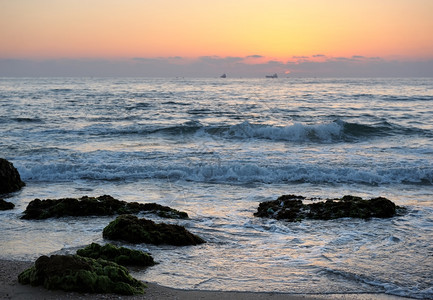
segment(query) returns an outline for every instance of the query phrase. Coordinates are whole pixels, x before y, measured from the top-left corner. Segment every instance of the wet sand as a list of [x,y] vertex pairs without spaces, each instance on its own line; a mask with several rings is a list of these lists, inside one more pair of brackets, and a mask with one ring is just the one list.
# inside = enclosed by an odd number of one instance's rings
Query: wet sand
[[245,300],[250,299],[254,300],[267,299],[273,299],[277,300],[284,299],[294,300],[307,299],[352,299],[356,300],[379,299],[408,299],[381,294],[336,294],[310,295],[279,293],[266,292],[262,293],[252,292],[205,291],[197,290],[184,290],[169,288],[153,283],[146,283],[148,286],[144,295],[130,296],[123,296],[111,294],[84,294],[71,292],[57,291],[51,291],[41,287],[35,287],[18,283],[17,279],[19,274],[26,269],[32,266],[33,262],[28,262],[5,260],[0,260],[0,299],[66,299],[125,299],[129,300],[142,299],[204,299]]

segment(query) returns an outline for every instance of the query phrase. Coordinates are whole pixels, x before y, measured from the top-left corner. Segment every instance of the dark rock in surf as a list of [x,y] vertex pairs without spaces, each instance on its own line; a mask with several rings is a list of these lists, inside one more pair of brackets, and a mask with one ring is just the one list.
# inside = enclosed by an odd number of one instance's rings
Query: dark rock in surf
[[25,184],[21,179],[20,175],[17,169],[13,165],[13,164],[5,159],[0,158],[0,194],[4,194],[14,192],[20,190]]
[[2,199],[0,199],[0,211],[6,210],[10,210],[14,208],[15,206],[14,204],[6,201]]
[[95,259],[102,259],[114,262],[120,265],[127,266],[134,266],[143,267],[156,265],[155,264],[153,257],[148,253],[142,251],[130,249],[123,247],[117,247],[111,244],[107,244],[103,246],[96,243],[93,243],[82,249],[77,250],[77,255],[85,257],[89,257]]
[[107,195],[96,197],[90,197],[86,196],[79,198],[48,199],[44,200],[36,199],[30,202],[24,212],[22,219],[40,219],[55,218],[67,216],[102,216],[120,214],[134,214],[142,212],[152,213],[165,218],[169,218],[188,219],[187,213],[154,203],[142,203],[121,201]]
[[166,244],[179,246],[194,245],[205,243],[203,239],[191,233],[182,226],[162,223],[158,224],[148,219],[140,219],[132,215],[121,215],[104,228],[103,233],[103,237],[107,239],[124,241],[132,243],[146,243],[158,245],[162,244]]
[[365,200],[359,197],[347,195],[339,199],[328,199],[325,201],[315,202],[308,204],[304,204],[302,200],[318,200],[316,199],[307,199],[303,196],[289,195],[284,195],[275,200],[260,203],[257,212],[253,214],[258,217],[271,218],[293,222],[305,219],[313,219],[326,220],[342,218],[359,218],[363,219],[378,218],[389,218],[395,216],[401,208],[397,206],[391,201],[383,197],[373,198],[369,200]]
[[125,295],[143,294],[146,285],[132,277],[126,268],[112,262],[100,259],[96,260],[91,258],[83,257],[76,255],[53,255],[49,257],[43,255],[37,259],[34,266],[21,273],[18,277],[18,281],[22,284],[30,284],[34,286],[43,285],[46,289],[55,290],[73,291],[84,293],[113,293]]

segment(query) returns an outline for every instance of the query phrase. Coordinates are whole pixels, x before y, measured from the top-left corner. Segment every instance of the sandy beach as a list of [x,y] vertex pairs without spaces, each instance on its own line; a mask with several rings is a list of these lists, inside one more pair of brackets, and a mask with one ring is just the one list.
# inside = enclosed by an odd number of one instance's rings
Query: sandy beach
[[137,299],[234,299],[238,300],[247,299],[273,299],[277,300],[282,299],[289,299],[293,300],[306,299],[355,299],[359,300],[376,299],[406,299],[408,298],[397,297],[381,294],[343,294],[309,295],[265,292],[264,293],[248,292],[207,291],[195,290],[184,290],[169,288],[153,283],[145,283],[149,286],[144,295],[130,296],[123,296],[111,294],[83,294],[71,292],[57,291],[51,291],[39,286],[35,287],[18,283],[17,276],[24,270],[32,266],[32,262],[4,260],[0,260],[0,299],[97,299],[128,299],[132,300]]

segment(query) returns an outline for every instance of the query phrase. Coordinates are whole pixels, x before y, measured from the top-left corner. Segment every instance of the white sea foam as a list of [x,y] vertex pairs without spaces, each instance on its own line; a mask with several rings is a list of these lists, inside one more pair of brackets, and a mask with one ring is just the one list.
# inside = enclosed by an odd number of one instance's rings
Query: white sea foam
[[286,126],[274,126],[254,124],[248,122],[244,122],[240,124],[231,126],[226,133],[227,136],[242,138],[260,138],[274,140],[297,141],[320,141],[327,142],[340,138],[343,130],[343,127],[339,124],[335,122],[320,124],[310,125],[298,123]]
[[98,180],[121,180],[159,179],[217,183],[280,183],[289,182],[324,183],[354,183],[371,185],[386,184],[433,184],[433,169],[421,169],[417,167],[407,168],[380,169],[376,167],[372,168],[364,168],[357,169],[353,168],[320,166],[304,164],[293,164],[271,167],[254,164],[214,164],[184,165],[174,164],[166,166],[160,166],[152,164],[137,164],[125,165],[125,163],[117,164],[98,164],[102,160],[93,161],[89,160],[80,164],[28,165],[16,164],[23,179],[27,181],[63,181],[83,179]]

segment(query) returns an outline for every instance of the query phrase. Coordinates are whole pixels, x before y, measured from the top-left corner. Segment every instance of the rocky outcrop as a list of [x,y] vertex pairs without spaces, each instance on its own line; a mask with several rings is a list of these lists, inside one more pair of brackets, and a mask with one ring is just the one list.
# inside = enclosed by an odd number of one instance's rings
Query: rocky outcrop
[[5,159],[0,158],[0,194],[4,194],[14,192],[20,190],[25,184],[21,179],[20,175],[17,169],[13,165],[13,164]]
[[158,245],[161,244],[167,244],[179,246],[203,244],[205,241],[199,237],[191,233],[182,226],[162,223],[161,224],[157,224],[150,220],[144,219],[140,219],[132,215],[121,215],[104,228],[103,233],[103,237],[107,239],[124,241],[132,243],[146,243]]
[[142,251],[134,250],[123,247],[117,247],[111,244],[107,244],[103,246],[96,243],[92,243],[92,244],[82,249],[77,250],[77,255],[85,257],[89,257],[95,259],[102,259],[114,262],[120,265],[127,266],[134,266],[143,267],[156,265],[155,264],[153,257],[149,254]]
[[58,289],[66,291],[74,291],[84,293],[113,293],[126,295],[143,294],[146,286],[141,282],[130,276],[127,269],[115,263],[100,259],[97,260],[76,255],[53,255],[49,257],[43,255],[37,259],[34,266],[26,270],[19,275],[18,279],[21,284],[30,284],[34,286],[43,285],[45,288],[53,290]]
[[6,201],[2,199],[0,199],[0,211],[13,209],[15,206],[14,204]]
[[328,199],[325,201],[314,202],[309,204],[304,204],[302,200],[318,200],[316,199],[308,199],[302,196],[290,195],[284,195],[275,200],[260,203],[257,211],[254,215],[258,217],[271,218],[292,222],[296,221],[300,221],[304,219],[314,219],[327,220],[347,217],[354,218],[368,219],[373,217],[378,218],[386,218],[393,217],[398,211],[403,209],[398,207],[391,201],[383,197],[373,198],[369,200],[364,200],[359,197],[347,195],[339,199]]
[[55,218],[67,216],[97,216],[121,214],[134,214],[144,212],[153,213],[166,218],[179,218],[184,219],[188,218],[187,213],[154,203],[148,203],[144,204],[133,202],[120,201],[108,195],[96,197],[91,197],[85,196],[78,199],[76,198],[48,199],[44,200],[36,199],[30,202],[23,214],[22,219],[40,219]]

